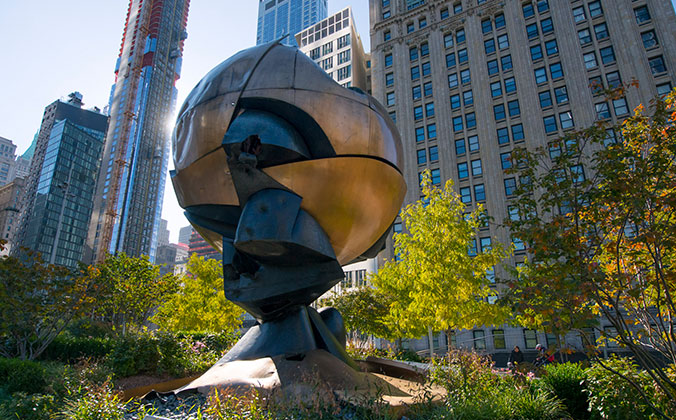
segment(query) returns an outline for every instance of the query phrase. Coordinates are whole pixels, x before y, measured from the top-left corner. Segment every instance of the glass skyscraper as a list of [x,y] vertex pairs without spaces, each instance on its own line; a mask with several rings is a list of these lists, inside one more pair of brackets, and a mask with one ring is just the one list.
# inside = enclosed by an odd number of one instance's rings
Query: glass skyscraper
[[327,0],[259,0],[259,4],[256,45],[274,41],[286,35],[289,35],[281,41],[284,45],[294,46],[298,46],[295,38],[295,34],[312,25],[325,19],[328,13]]
[[124,252],[132,256],[149,255],[152,261],[155,255],[169,155],[170,119],[175,107],[177,92],[174,84],[180,76],[189,5],[189,0],[130,0],[120,51],[115,70],[116,80],[111,92],[110,104],[110,125],[107,133],[87,241],[91,253],[87,260],[100,261],[109,253]]
[[19,236],[19,245],[40,252],[46,262],[74,268],[82,260],[92,208],[92,202],[108,118],[96,110],[82,110],[81,94],[72,93],[68,102],[56,101],[46,108],[36,148],[38,158],[34,158],[28,180],[23,207],[23,215]]

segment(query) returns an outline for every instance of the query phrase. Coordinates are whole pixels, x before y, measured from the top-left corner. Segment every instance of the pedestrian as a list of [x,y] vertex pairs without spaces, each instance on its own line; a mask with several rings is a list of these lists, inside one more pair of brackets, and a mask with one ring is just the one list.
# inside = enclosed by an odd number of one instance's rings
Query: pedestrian
[[524,359],[524,355],[523,354],[520,350],[519,346],[515,346],[510,355],[508,362],[508,367],[513,368],[514,368],[519,364],[523,363]]
[[554,354],[549,355],[547,352],[547,348],[541,344],[537,344],[535,348],[538,352],[538,355],[533,364],[537,367],[543,366],[550,363],[554,362]]

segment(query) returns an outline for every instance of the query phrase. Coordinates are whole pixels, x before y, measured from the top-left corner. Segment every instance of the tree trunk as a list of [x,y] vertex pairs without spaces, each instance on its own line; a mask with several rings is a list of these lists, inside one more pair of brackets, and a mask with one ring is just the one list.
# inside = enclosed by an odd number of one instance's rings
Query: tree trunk
[[428,336],[429,346],[430,358],[432,358],[434,357],[434,353],[433,334],[432,327],[430,326],[428,326]]

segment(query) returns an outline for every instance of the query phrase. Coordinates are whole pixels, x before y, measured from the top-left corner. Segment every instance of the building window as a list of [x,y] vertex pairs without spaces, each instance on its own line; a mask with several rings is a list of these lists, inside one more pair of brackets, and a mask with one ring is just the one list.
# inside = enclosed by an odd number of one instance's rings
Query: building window
[[500,145],[509,143],[510,139],[509,138],[509,133],[507,128],[500,128],[498,129],[497,130],[497,136],[498,144],[501,144]]
[[391,32],[388,30],[383,33],[383,40],[385,41],[389,41],[391,38]]
[[458,54],[458,62],[462,64],[462,63],[466,63],[468,60],[468,56],[467,49],[462,49],[457,52]]
[[461,83],[464,84],[470,83],[471,81],[470,69],[465,69],[460,72],[461,79]]
[[422,150],[417,150],[417,161],[419,165],[425,164],[426,162],[426,150],[424,149],[420,149]]
[[482,33],[485,34],[492,32],[493,28],[492,23],[490,19],[483,19],[481,23],[482,29]]
[[411,62],[416,61],[418,58],[418,51],[417,47],[411,47],[409,50],[409,58]]
[[466,162],[462,162],[457,164],[458,176],[458,180],[467,179],[469,176],[468,164]]
[[461,116],[458,116],[453,118],[453,126],[454,132],[459,132],[463,131],[463,120]]
[[422,64],[422,75],[425,76],[429,76],[431,73],[431,66],[430,62],[426,62]]
[[494,39],[487,39],[489,40],[485,40],[484,43],[485,52],[488,56],[489,55],[496,52],[495,42]]
[[459,109],[461,106],[461,102],[459,93],[455,95],[453,95],[450,97],[451,109]]
[[595,0],[597,1],[593,1],[588,4],[590,16],[593,20],[595,18],[603,15],[603,12],[600,0]]
[[429,55],[429,46],[426,42],[420,45],[420,55],[421,57],[425,57]]
[[512,78],[506,78],[504,81],[505,93],[510,94],[508,93],[512,93],[516,91],[516,87],[515,80],[512,76]]
[[551,56],[555,54],[558,54],[558,45],[556,40],[551,40],[546,42],[545,43],[545,49],[548,56]]
[[434,185],[438,185],[441,183],[440,170],[441,169],[432,169],[431,172],[431,180]]
[[470,113],[468,113],[465,118],[466,120],[466,125],[467,129],[470,129],[476,127],[476,117],[474,112]]
[[414,32],[415,28],[415,26],[413,22],[409,22],[408,24],[407,22],[407,33],[410,33]]
[[470,152],[474,152],[479,150],[480,148],[478,137],[478,136],[475,135],[473,136],[468,137],[468,141],[469,147]]
[[466,39],[466,35],[464,29],[458,29],[456,32],[456,42],[459,44],[464,43]]
[[526,349],[535,349],[535,348],[538,343],[537,342],[537,338],[536,331],[534,330],[525,329],[523,332],[524,336],[525,346]]
[[447,68],[451,68],[455,66],[456,64],[456,58],[454,53],[450,53],[446,55],[446,64]]
[[516,179],[514,178],[506,178],[508,179],[504,179],[504,182],[505,192],[507,196],[511,196],[515,193],[516,189]]
[[619,116],[624,115],[629,113],[627,102],[625,98],[621,98],[613,100],[612,101],[612,102],[614,110],[616,116]]
[[472,90],[468,90],[468,91],[463,92],[463,102],[465,106],[469,106],[473,104],[473,94]]
[[640,25],[647,22],[651,20],[651,16],[649,10],[647,6],[641,6],[633,10],[634,11],[636,20],[636,22]]
[[472,160],[471,163],[472,176],[481,176],[483,172],[482,171],[482,164],[480,159],[475,159],[477,160]]
[[385,76],[386,87],[387,86],[392,86],[394,83],[394,77],[393,73],[387,73]]
[[419,29],[421,29],[427,26],[426,22],[426,18],[422,17],[424,18],[420,18],[418,23],[419,25]]
[[412,89],[412,98],[414,101],[421,98],[422,97],[421,88],[419,85],[417,86],[413,86]]
[[494,117],[497,122],[506,118],[505,109],[504,105],[503,104],[499,104],[494,106]]
[[602,48],[599,50],[601,58],[602,63],[605,65],[611,64],[615,62],[617,60],[616,59],[612,45],[608,47]]
[[574,124],[572,115],[571,111],[567,111],[559,114],[559,119],[561,126],[563,130],[569,129],[574,127]]
[[390,10],[386,10],[385,12],[384,10],[382,17],[383,15],[383,19],[387,19],[391,17],[391,12]]
[[460,2],[456,2],[458,3],[455,3],[453,8],[454,12],[454,14],[458,14],[462,12],[462,3]]
[[520,116],[520,108],[518,100],[516,100],[508,102],[508,106],[509,116],[511,117],[515,117]]
[[499,73],[499,69],[497,60],[494,59],[487,62],[487,67],[489,76],[494,75]]
[[650,30],[641,34],[642,42],[643,42],[644,48],[649,49],[654,47],[658,45],[659,43],[656,34],[654,30]]
[[543,51],[541,45],[538,44],[531,47],[530,48],[530,52],[532,61],[534,62],[543,58]]
[[504,35],[500,35],[497,37],[498,47],[501,51],[502,50],[509,47],[509,42],[508,37],[505,33]]
[[570,167],[571,177],[572,181],[576,183],[584,182],[585,178],[584,170],[582,165],[574,165]]
[[498,97],[502,95],[502,85],[499,81],[490,84],[491,94],[493,98],[494,98]]
[[474,349],[477,350],[485,350],[486,348],[485,332],[482,330],[474,330],[473,333],[473,337]]
[[512,64],[512,60],[511,55],[508,55],[501,57],[501,61],[502,71],[506,71],[511,70],[513,66]]
[[555,63],[550,65],[550,71],[552,80],[559,79],[557,78],[561,78],[564,76],[561,63]]
[[585,64],[585,68],[588,70],[592,69],[597,67],[597,63],[595,54],[594,52],[590,52],[583,55],[583,59]]
[[552,104],[551,92],[547,90],[547,91],[540,92],[538,96],[539,96],[540,107],[544,109],[545,108],[551,107],[553,103]]
[[594,26],[594,30],[596,38],[598,41],[605,39],[609,37],[609,34],[606,23],[600,23],[595,25]]
[[[474,187],[475,201],[479,202],[487,200],[486,199],[484,184],[476,184],[478,185],[474,185]],[[483,240],[484,238],[482,238],[482,244],[481,242],[482,250],[483,252],[483,245],[484,247]],[[490,242],[490,238],[488,238]]]
[[507,153],[502,153],[500,154],[501,164],[502,169],[505,170],[510,169],[512,166],[511,152],[505,152]]
[[536,23],[534,23],[526,26],[527,35],[528,39],[533,39],[538,37],[539,35],[538,28]]
[[659,56],[649,59],[649,63],[651,71],[653,75],[657,75],[666,72],[666,68],[663,57],[662,56]]
[[585,29],[578,31],[578,38],[581,45],[585,45],[586,44],[591,43],[592,40],[590,31],[589,30],[585,28]]
[[497,29],[504,28],[505,26],[505,19],[503,14],[499,14],[495,16],[495,28]]
[[428,139],[431,140],[436,139],[437,134],[436,125],[437,124],[433,123],[427,125],[427,129]]
[[660,96],[666,95],[670,93],[672,89],[671,83],[667,82],[656,86],[657,94]]
[[395,103],[395,93],[393,92],[388,92],[386,95],[386,100],[387,106],[393,106]]
[[523,125],[521,124],[516,124],[511,127],[512,137],[513,141],[516,142],[523,140],[525,138],[524,136]]
[[506,349],[506,343],[504,330],[498,329],[500,330],[493,330],[493,340],[494,348],[497,349]]
[[430,162],[435,162],[439,160],[438,152],[438,148],[437,146],[433,146],[429,148],[429,158]]
[[411,80],[418,80],[420,77],[420,70],[419,66],[415,66],[411,68]]
[[458,75],[455,73],[448,75],[448,82],[449,88],[456,88],[459,84],[458,79]]
[[538,0],[537,3],[537,8],[539,13],[543,13],[550,9],[549,8],[548,0]]
[[541,21],[541,25],[542,33],[544,34],[548,34],[554,31],[552,19],[548,18]]
[[548,81],[547,76],[546,69],[543,67],[534,70],[535,80],[537,84],[540,84]]
[[552,133],[557,131],[557,125],[556,120],[554,116],[547,116],[543,118],[543,119],[545,131],[547,133]]
[[457,156],[464,155],[466,152],[465,140],[463,139],[458,139],[456,140],[455,141],[455,148],[456,154]]
[[433,117],[435,114],[435,109],[433,101],[432,103],[429,103],[425,104],[425,111],[426,117]]
[[424,128],[422,127],[417,127],[416,129],[415,127],[415,132],[416,142],[421,142],[425,140],[425,135]]
[[584,21],[586,20],[586,16],[585,11],[583,6],[581,6],[573,9],[573,15],[575,23],[579,23]]
[[385,67],[391,67],[393,62],[392,59],[392,54],[386,54],[384,57]]
[[525,4],[522,7],[524,18],[528,19],[529,18],[533,16],[534,16],[535,13],[533,5],[529,2]]
[[563,87],[556,88],[555,87],[554,92],[557,104],[563,104],[568,102],[568,97],[567,90],[566,86],[561,86]]
[[432,86],[432,82],[425,82],[423,86],[424,95],[427,96],[432,96],[433,92]]
[[608,104],[605,102],[601,103],[599,103],[595,104],[595,106],[596,116],[597,120],[608,119],[611,117]]
[[414,108],[414,120],[419,121],[417,120],[422,120],[423,116],[423,110],[422,106],[417,106],[415,107]]
[[444,35],[444,44],[445,48],[448,48],[453,47],[454,43],[453,38],[453,34],[451,33],[449,33]]
[[449,12],[448,8],[442,8],[440,12],[440,18],[441,20],[445,19],[449,17]]
[[[471,191],[469,187],[462,187],[464,188],[460,188],[460,190],[461,202],[465,204],[469,204],[472,202],[471,195]],[[476,242],[474,245],[474,249],[475,251],[474,255],[476,255]]]

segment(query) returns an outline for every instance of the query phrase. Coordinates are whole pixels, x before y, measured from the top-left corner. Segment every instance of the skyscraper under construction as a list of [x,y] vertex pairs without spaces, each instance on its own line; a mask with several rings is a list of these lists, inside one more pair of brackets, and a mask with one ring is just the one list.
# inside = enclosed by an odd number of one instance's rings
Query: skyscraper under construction
[[175,83],[180,76],[189,5],[189,0],[130,0],[120,50],[115,69],[115,83],[112,88],[109,105],[110,121],[103,153],[87,242],[90,254],[85,260],[101,260],[109,253],[123,252],[136,256],[144,254],[154,258],[161,213],[169,153],[170,119],[175,106],[177,93]]

